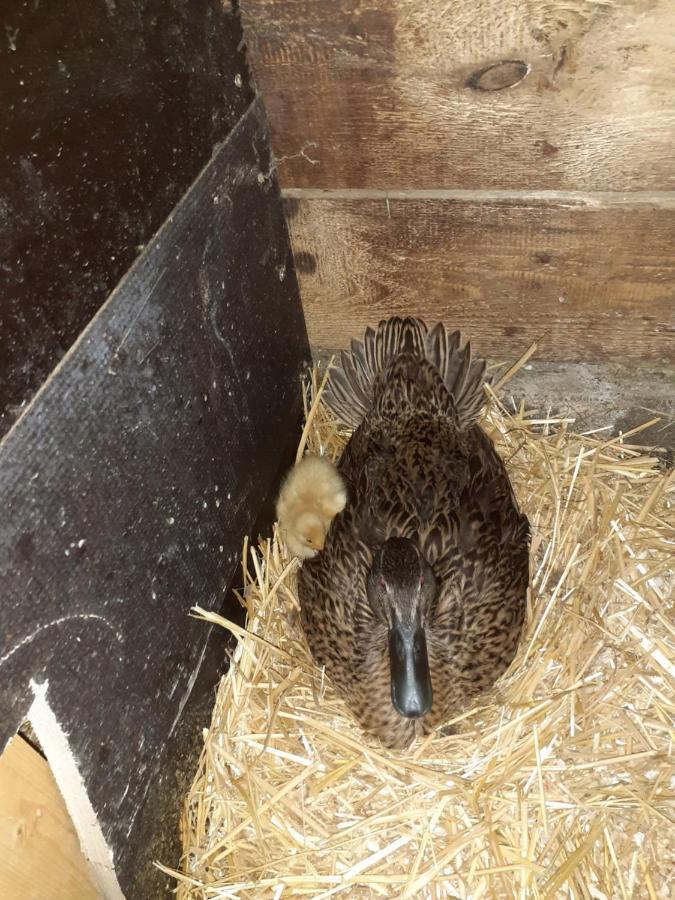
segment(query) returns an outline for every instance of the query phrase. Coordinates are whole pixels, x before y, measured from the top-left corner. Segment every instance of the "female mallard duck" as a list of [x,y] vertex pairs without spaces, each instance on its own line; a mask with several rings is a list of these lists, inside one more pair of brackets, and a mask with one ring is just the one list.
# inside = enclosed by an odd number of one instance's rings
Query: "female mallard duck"
[[459,332],[449,335],[441,323],[431,330],[420,320],[393,318],[372,329],[342,357],[343,369],[333,373],[326,394],[327,403],[341,421],[355,429],[338,465],[350,491],[347,506],[333,521],[322,553],[304,563],[298,575],[303,625],[312,653],[364,727],[390,746],[401,747],[465,709],[470,699],[493,684],[513,660],[525,613],[529,555],[529,529],[526,517],[520,513],[504,465],[477,421],[484,401],[485,361],[472,360],[468,344],[461,350]]

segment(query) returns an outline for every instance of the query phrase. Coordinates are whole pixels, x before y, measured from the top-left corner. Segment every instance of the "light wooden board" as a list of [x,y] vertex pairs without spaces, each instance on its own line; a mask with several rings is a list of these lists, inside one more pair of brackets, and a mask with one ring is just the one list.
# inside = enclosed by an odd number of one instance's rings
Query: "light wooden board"
[[[284,187],[477,188],[608,190],[672,189],[675,185],[675,4],[670,0],[483,0],[389,0],[241,0],[256,80],[266,102]],[[519,67],[507,64],[479,78],[485,67],[513,60],[524,63],[528,73],[517,84],[490,91],[517,78]]]
[[568,196],[554,201],[551,197],[483,195],[474,200],[437,196],[384,195],[374,198],[342,192],[292,192],[287,192],[286,205],[310,339],[315,348],[341,348],[368,325],[392,314],[415,314],[462,329],[480,351],[493,358],[518,356],[533,339],[542,338],[540,358],[551,360],[645,360],[651,363],[674,358],[675,294],[675,219],[671,201],[628,201]]
[[93,900],[100,897],[90,881],[87,863],[82,855],[77,837],[48,764],[22,737],[16,736],[0,757],[0,897],[10,900]]

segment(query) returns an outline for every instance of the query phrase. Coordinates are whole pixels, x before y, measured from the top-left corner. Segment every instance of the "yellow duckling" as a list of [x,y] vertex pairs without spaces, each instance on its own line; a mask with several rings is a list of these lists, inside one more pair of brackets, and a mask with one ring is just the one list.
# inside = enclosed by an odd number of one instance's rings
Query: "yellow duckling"
[[289,552],[303,560],[313,558],[323,549],[326,537],[332,521],[346,507],[347,495],[345,483],[328,457],[308,455],[292,468],[282,483],[276,507],[282,537]]

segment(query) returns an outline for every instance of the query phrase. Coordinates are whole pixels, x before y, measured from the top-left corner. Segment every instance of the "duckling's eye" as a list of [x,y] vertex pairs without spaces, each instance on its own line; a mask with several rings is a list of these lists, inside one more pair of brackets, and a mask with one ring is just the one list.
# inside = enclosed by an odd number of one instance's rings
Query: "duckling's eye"
[[311,546],[313,546],[313,542],[311,538],[308,536],[306,536],[305,539],[306,543],[310,545]]

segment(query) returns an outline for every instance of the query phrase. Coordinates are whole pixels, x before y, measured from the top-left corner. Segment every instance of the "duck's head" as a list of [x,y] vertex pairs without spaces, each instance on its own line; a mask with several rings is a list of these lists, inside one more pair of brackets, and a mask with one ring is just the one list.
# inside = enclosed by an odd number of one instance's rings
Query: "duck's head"
[[399,714],[407,718],[418,718],[427,714],[431,709],[433,698],[426,639],[425,628],[436,593],[436,581],[431,567],[411,540],[403,538],[390,538],[375,552],[367,583],[367,593],[372,610],[388,627],[392,703]]

